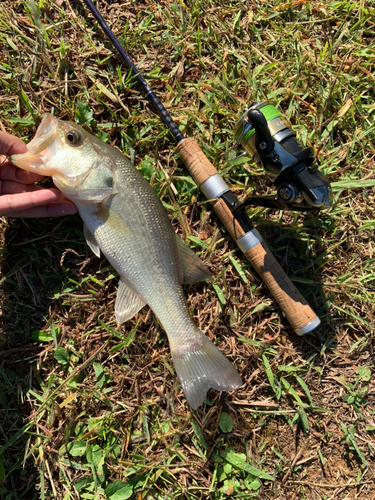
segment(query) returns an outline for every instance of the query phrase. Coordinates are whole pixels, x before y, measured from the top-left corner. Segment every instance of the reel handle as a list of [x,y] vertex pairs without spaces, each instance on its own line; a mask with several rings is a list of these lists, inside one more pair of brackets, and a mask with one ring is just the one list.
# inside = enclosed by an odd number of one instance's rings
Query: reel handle
[[[303,335],[311,332],[320,324],[320,320],[280,266],[266,244],[262,241],[243,253],[266,285],[284,313],[292,327],[298,335]],[[181,155],[182,160],[199,187],[212,176],[218,174],[217,170],[207,158],[193,138],[187,138],[178,143],[177,150]],[[214,210],[231,236],[236,241],[246,234],[244,230],[225,201],[220,197],[211,201]]]

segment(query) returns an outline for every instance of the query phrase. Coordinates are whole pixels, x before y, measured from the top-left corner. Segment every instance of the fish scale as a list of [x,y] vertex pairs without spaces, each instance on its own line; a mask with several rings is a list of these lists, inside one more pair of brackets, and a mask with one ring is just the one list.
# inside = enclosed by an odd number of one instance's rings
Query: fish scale
[[208,389],[212,388],[222,391],[230,391],[242,385],[240,377],[228,360],[196,326],[191,317],[182,286],[183,281],[190,282],[208,279],[208,270],[197,256],[181,242],[173,230],[166,212],[154,190],[124,155],[116,149],[104,143],[74,123],[59,120],[51,115],[45,115],[34,138],[28,145],[29,153],[11,156],[10,160],[20,168],[52,176],[54,182],[64,195],[75,203],[85,226],[85,234],[88,244],[97,256],[102,252],[120,275],[120,280],[115,309],[116,320],[120,323],[133,317],[144,305],[148,304],[159,320],[168,336],[173,362],[180,382],[190,406],[195,409],[204,401]]

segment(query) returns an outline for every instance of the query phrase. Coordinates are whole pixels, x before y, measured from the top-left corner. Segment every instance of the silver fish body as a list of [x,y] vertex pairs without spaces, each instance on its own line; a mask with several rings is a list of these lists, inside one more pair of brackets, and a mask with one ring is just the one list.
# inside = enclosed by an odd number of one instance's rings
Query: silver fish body
[[75,203],[84,222],[84,230],[87,242],[95,254],[100,256],[100,249],[120,276],[115,312],[118,324],[128,320],[145,305],[149,305],[160,321],[167,334],[176,371],[186,397],[191,407],[195,409],[202,403],[209,388],[225,391],[233,390],[242,384],[239,375],[227,359],[195,325],[190,315],[181,284],[208,278],[208,271],[202,262],[175,234],[163,206],[154,190],[136,169],[118,150],[102,142],[74,123],[59,120],[50,115],[45,115],[34,138],[28,145],[29,152],[23,155],[14,155],[9,159],[16,165],[23,169],[53,176],[54,182],[64,195]]

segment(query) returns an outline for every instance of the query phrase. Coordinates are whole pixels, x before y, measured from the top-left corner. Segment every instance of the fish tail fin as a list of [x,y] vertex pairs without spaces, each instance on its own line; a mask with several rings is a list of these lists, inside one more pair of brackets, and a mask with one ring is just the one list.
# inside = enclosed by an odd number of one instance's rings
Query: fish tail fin
[[188,345],[171,345],[171,351],[174,364],[179,380],[189,405],[195,410],[204,401],[207,391],[211,388],[221,391],[231,391],[241,386],[242,382],[240,377],[236,370],[229,361],[199,329],[196,329],[193,341]]

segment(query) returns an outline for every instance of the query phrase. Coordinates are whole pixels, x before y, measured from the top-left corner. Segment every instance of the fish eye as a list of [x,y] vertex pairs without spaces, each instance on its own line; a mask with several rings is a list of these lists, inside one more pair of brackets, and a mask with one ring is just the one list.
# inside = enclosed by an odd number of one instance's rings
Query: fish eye
[[71,130],[66,133],[66,141],[71,145],[77,146],[78,145],[82,142],[82,133],[78,130]]

